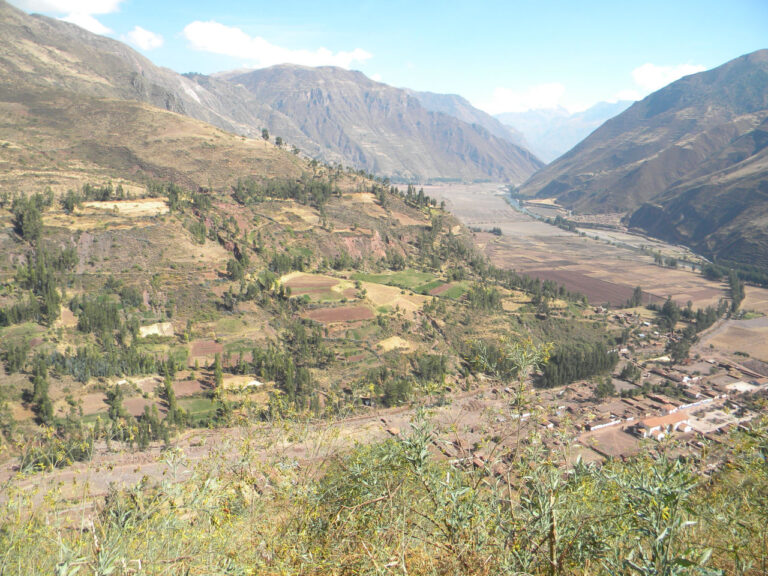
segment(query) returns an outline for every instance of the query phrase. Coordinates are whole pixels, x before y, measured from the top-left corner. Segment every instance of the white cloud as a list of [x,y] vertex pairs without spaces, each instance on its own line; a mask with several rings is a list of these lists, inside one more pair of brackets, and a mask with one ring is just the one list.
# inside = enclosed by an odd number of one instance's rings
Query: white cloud
[[105,26],[94,17],[92,15],[83,13],[71,13],[64,17],[60,18],[60,20],[74,24],[95,34],[103,35],[112,32],[112,30]]
[[163,37],[160,35],[147,30],[136,25],[126,36],[126,40],[143,50],[148,51],[162,46],[164,41]]
[[704,66],[686,64],[671,66],[659,66],[649,63],[647,63],[633,70],[632,75],[633,79],[638,86],[647,92],[653,92],[684,76],[696,73],[705,70]]
[[684,76],[700,72],[705,70],[705,66],[688,64],[661,66],[650,63],[646,63],[634,69],[631,73],[635,86],[618,92],[614,96],[614,100],[626,100],[639,101],[649,94],[662,88]]
[[565,93],[565,87],[559,83],[549,83],[533,86],[521,91],[502,87],[495,88],[490,98],[480,103],[478,107],[491,114],[497,114],[507,112],[522,112],[533,109],[556,108],[561,105],[562,99]]
[[12,0],[13,4],[26,11],[43,13],[64,14],[60,19],[74,24],[96,34],[106,34],[112,31],[96,19],[93,15],[109,14],[118,11],[120,4],[125,0]]
[[371,79],[377,82],[382,82],[382,75],[378,73],[375,73],[371,75]]
[[193,49],[247,60],[249,66],[257,68],[286,63],[314,66],[328,65],[349,68],[353,62],[362,62],[373,56],[366,51],[358,48],[351,51],[342,51],[334,53],[323,47],[313,50],[293,50],[277,46],[260,37],[251,37],[239,28],[227,26],[214,21],[195,21],[186,26],[183,33]]
[[69,14],[83,14],[87,15],[100,14],[109,14],[117,11],[123,0],[13,0],[12,3],[24,10],[38,12],[49,12]]
[[625,90],[622,90],[615,94],[614,98],[608,102],[625,101],[636,101],[641,100],[643,96],[638,90],[634,89],[629,89]]

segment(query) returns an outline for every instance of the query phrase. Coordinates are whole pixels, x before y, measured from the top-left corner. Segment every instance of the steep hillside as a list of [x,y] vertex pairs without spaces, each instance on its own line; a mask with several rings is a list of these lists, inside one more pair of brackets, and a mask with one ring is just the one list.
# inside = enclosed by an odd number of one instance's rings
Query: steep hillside
[[768,160],[768,118],[758,126],[735,139],[710,161],[712,165],[721,164],[723,168],[674,186],[650,203],[644,204],[627,218],[630,227],[642,229],[659,238],[689,246],[701,254],[718,257],[722,260],[742,263],[768,270]]
[[522,133],[511,126],[505,125],[492,116],[472,106],[470,102],[458,94],[442,94],[430,92],[409,91],[410,94],[417,98],[424,108],[430,111],[443,113],[471,125],[475,124],[482,127],[494,136],[504,139],[524,148],[531,149]]
[[[210,123],[223,129],[248,136],[260,135],[263,127],[318,159],[337,161],[380,174],[408,178],[488,179],[520,183],[539,167],[540,163],[529,153],[506,141],[499,141],[482,127],[468,125],[452,117],[429,112],[401,91],[371,81],[359,73],[318,71],[308,78],[306,72],[296,75],[289,66],[283,69],[284,77],[273,86],[256,89],[256,78],[265,72],[255,72],[252,81],[227,82],[223,78],[192,74],[182,75],[157,66],[124,44],[86,31],[72,24],[36,15],[30,16],[0,0],[0,33],[7,41],[0,46],[0,71],[8,83],[18,89],[62,89],[90,96],[137,100]],[[290,104],[284,95],[306,92],[309,83],[309,89],[344,89],[347,95],[335,94],[334,105],[328,107],[322,98],[315,100],[316,108]],[[270,81],[276,81],[274,69],[270,74]],[[249,92],[240,83],[248,84]]]
[[535,110],[517,113],[503,113],[495,117],[508,129],[516,131],[524,137],[529,149],[546,162],[551,162],[572,148],[606,121],[627,109],[632,103],[627,101],[621,101],[614,103],[601,102],[581,112],[571,113],[562,108]]
[[371,80],[361,73],[330,67],[312,68],[284,65],[245,73],[235,72],[216,76],[246,87],[259,101],[269,104],[276,112],[265,121],[274,133],[295,141],[299,131],[305,139],[317,145],[311,152],[329,160],[360,167],[375,173],[402,178],[522,181],[542,165],[531,153],[507,141],[495,137],[479,125],[469,125],[445,114],[428,111],[417,99],[406,92]]
[[200,121],[134,101],[92,97],[59,90],[19,90],[14,86],[2,85],[0,93],[0,190],[36,192],[47,186],[56,191],[78,188],[84,180],[120,179],[143,184],[153,179],[172,181],[189,188],[230,186],[235,178],[270,174],[274,177],[298,177],[307,166],[295,156],[261,140],[245,139]]
[[556,197],[565,206],[581,212],[638,212],[629,218],[630,224],[667,238],[687,243],[710,255],[733,261],[765,263],[768,233],[763,221],[765,198],[762,192],[767,173],[765,159],[765,122],[768,117],[768,50],[761,50],[738,58],[712,70],[683,78],[656,92],[606,123],[573,149],[530,179],[519,191],[525,196]]
[[66,22],[37,15],[29,15],[0,0],[0,34],[5,40],[0,46],[0,68],[6,89],[60,89],[92,96],[136,100],[211,123],[223,129],[247,135],[259,133],[265,113],[264,106],[253,100],[247,92],[210,78],[197,82],[164,68],[159,67],[123,43],[94,34]]

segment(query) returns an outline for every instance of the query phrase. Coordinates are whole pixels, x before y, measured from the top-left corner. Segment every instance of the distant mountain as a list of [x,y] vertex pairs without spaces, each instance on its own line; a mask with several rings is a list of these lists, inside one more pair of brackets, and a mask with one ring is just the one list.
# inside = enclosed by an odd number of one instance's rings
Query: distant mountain
[[523,134],[511,126],[505,125],[493,116],[476,108],[462,96],[454,94],[442,94],[430,92],[421,92],[407,90],[411,95],[415,96],[424,107],[430,111],[443,113],[469,124],[479,125],[495,136],[509,141],[524,148],[530,149]]
[[629,224],[666,239],[684,243],[706,255],[768,268],[768,50],[762,50],[735,59],[715,69],[685,77],[650,95],[601,127],[574,148],[531,178],[521,189],[523,195],[557,198],[565,206],[581,212],[627,211]]
[[528,148],[545,162],[550,162],[568,151],[606,121],[627,109],[633,103],[627,100],[613,103],[601,102],[582,112],[572,113],[563,108],[532,110],[526,112],[497,114],[495,118],[509,128],[522,134]]
[[[0,91],[61,89],[91,97],[135,100],[208,122],[222,129],[247,136],[260,136],[263,127],[318,159],[337,161],[383,175],[412,179],[452,179],[521,182],[542,165],[531,153],[496,137],[480,126],[471,126],[452,117],[427,110],[403,91],[373,82],[360,73],[328,69],[298,74],[289,66],[244,75],[237,83],[226,78],[193,74],[181,75],[156,65],[124,44],[86,31],[74,25],[39,15],[29,15],[0,0],[0,71],[4,81]],[[255,90],[257,77],[269,77],[276,85]],[[313,97],[304,106],[300,103],[303,96],[311,92]],[[241,85],[250,74],[252,78],[247,89]],[[276,82],[282,69],[283,81]],[[344,86],[344,92],[333,92]]]
[[293,65],[282,65],[253,71],[217,74],[215,78],[244,86],[259,101],[270,106],[275,113],[266,119],[266,124],[273,133],[294,141],[326,160],[342,162],[376,173],[406,179],[453,179],[521,182],[542,165],[534,155],[505,139],[495,136],[480,124],[469,124],[445,113],[430,111],[410,92],[373,81],[360,72],[331,67],[312,68]]

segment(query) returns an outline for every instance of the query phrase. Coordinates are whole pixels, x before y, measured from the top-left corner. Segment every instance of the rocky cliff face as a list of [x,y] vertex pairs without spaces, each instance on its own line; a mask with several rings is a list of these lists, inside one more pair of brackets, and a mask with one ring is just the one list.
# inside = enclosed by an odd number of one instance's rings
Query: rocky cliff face
[[428,110],[410,92],[372,81],[362,73],[329,67],[313,68],[285,65],[243,73],[230,73],[216,76],[249,90],[257,100],[268,104],[276,113],[266,121],[272,131],[293,140],[304,138],[316,144],[316,150],[326,159],[354,165],[376,173],[407,179],[445,179],[493,180],[521,182],[542,165],[532,154],[507,140],[496,137],[482,126],[469,124],[447,114]]

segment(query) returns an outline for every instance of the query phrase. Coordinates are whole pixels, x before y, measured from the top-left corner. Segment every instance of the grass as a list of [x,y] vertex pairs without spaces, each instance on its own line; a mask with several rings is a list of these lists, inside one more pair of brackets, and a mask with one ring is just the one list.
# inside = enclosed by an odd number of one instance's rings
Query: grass
[[85,415],[79,420],[84,424],[93,424],[100,418],[104,422],[109,420],[108,414],[105,410],[101,412],[91,414]]
[[434,282],[438,282],[434,287],[441,283],[433,274],[426,272],[421,272],[409,269],[397,272],[379,274],[357,273],[353,274],[352,278],[356,280],[398,287],[416,292],[429,285]]
[[47,332],[45,328],[34,323],[29,322],[26,323],[10,326],[0,329],[0,341],[5,342],[16,342],[14,341],[29,339]]
[[444,292],[440,294],[441,297],[453,299],[457,299],[464,295],[469,289],[468,283],[463,282],[459,282],[454,284],[448,289]]
[[226,316],[219,318],[216,322],[215,327],[217,333],[235,333],[241,330],[243,326],[243,322],[240,318],[231,316]]
[[[289,452],[254,449],[267,439],[266,446],[318,446],[321,454],[340,438],[296,423],[247,430],[232,452],[242,457],[229,459],[223,451],[211,450],[205,458],[187,459],[180,448],[167,449],[158,461],[158,480],[144,478],[113,487],[108,495],[86,500],[79,485],[69,498],[63,482],[38,495],[26,488],[20,475],[6,486],[6,499],[0,502],[0,544],[3,573],[40,574],[382,574],[378,567],[399,559],[401,565],[387,573],[423,576],[517,573],[543,575],[552,573],[550,559],[555,552],[560,574],[628,573],[614,568],[631,559],[644,570],[636,573],[672,573],[675,567],[696,561],[713,574],[757,574],[757,570],[740,570],[741,563],[760,567],[765,561],[765,505],[761,500],[767,480],[759,448],[767,439],[764,425],[755,428],[751,442],[745,436],[724,438],[723,454],[740,465],[716,470],[706,482],[696,482],[701,470],[694,461],[643,456],[598,467],[581,466],[574,474],[561,475],[569,451],[565,448],[545,453],[532,436],[529,448],[514,463],[529,482],[512,483],[492,481],[491,462],[472,470],[433,454],[432,444],[452,444],[427,421],[416,419],[396,437],[372,444],[358,444],[344,453],[300,463]],[[661,542],[668,554],[653,565],[642,552]],[[513,541],[498,525],[520,523]],[[615,514],[616,507],[635,510],[634,514]],[[553,534],[550,518],[557,518],[557,534]],[[584,518],[605,519],[585,524]]]
[[178,402],[179,407],[186,411],[192,418],[206,416],[214,412],[215,410],[215,404],[211,399],[202,397],[193,397],[191,398],[180,399]]
[[423,294],[429,294],[430,291],[436,288],[445,284],[445,282],[438,279],[432,281],[422,285],[418,286],[414,289],[415,292]]

